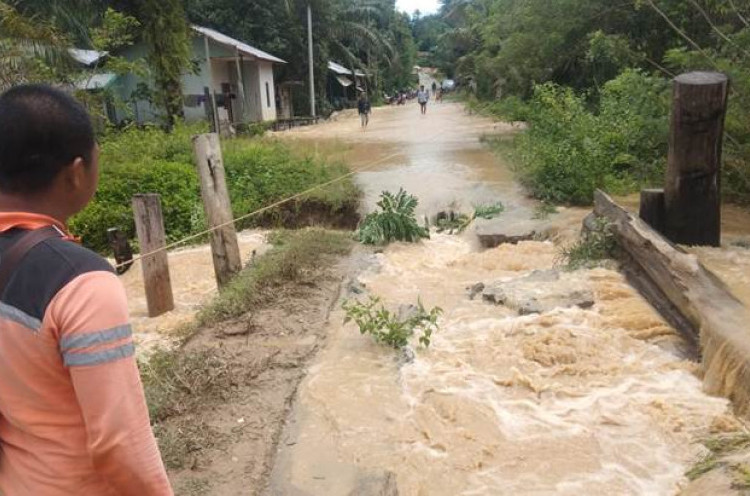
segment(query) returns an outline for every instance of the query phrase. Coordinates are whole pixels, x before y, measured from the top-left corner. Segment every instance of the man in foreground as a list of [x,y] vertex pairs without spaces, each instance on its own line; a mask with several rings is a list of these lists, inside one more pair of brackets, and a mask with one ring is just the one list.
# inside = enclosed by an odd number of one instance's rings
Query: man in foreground
[[81,105],[65,94],[45,86],[19,86],[0,96],[0,494],[7,496],[121,495],[166,496],[172,493],[152,430],[136,363],[124,289],[105,260],[75,243],[65,229],[67,220],[90,202],[98,183],[98,151],[89,117]]
[[427,111],[427,104],[429,100],[429,92],[425,89],[424,85],[421,85],[417,95],[418,102],[420,106],[422,116],[425,115]]

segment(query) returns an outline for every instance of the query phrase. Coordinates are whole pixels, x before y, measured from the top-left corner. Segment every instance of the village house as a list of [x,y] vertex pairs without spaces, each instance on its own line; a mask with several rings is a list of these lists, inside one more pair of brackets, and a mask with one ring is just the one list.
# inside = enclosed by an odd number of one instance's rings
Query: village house
[[[277,120],[277,108],[274,65],[287,63],[281,59],[209,28],[192,26],[191,48],[195,71],[183,75],[182,84],[185,120],[189,122],[208,119],[213,114],[212,107],[218,115],[220,126]],[[120,76],[103,74],[98,76],[98,85],[107,87],[113,94],[116,102],[126,102],[127,106],[120,104],[110,115],[110,119],[118,123],[130,119],[141,124],[158,121],[158,112],[149,99],[153,83],[135,74]],[[124,51],[121,55],[130,60],[145,58],[147,49],[143,43],[138,43]]]
[[349,108],[355,106],[360,92],[367,92],[366,74],[360,71],[353,71],[333,61],[329,61],[328,65],[327,92],[330,103],[336,109]]

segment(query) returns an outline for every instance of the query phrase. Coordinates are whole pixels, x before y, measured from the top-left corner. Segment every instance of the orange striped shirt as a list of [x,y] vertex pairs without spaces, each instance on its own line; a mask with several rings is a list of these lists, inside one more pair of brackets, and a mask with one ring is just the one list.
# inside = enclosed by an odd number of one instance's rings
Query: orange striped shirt
[[[69,240],[53,239],[38,245],[21,262],[0,298],[0,492],[7,496],[119,495],[146,496],[169,496],[172,492],[152,431],[136,363],[124,289],[106,261]],[[27,213],[0,213],[0,256],[26,230],[53,224],[64,228],[55,219]]]

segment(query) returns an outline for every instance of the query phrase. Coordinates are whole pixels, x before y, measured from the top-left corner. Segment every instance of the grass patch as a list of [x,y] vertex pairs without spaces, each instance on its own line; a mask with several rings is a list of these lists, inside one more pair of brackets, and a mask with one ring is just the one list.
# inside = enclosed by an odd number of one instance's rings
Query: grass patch
[[580,240],[572,245],[563,248],[560,254],[561,261],[568,270],[576,270],[582,268],[595,266],[597,263],[614,257],[617,245],[611,227],[606,219],[597,218],[595,222],[594,228],[583,235]]
[[148,359],[139,363],[140,372],[152,421],[159,422],[171,417],[190,413],[207,401],[224,401],[236,387],[235,374],[223,359],[213,351],[207,350],[182,354],[177,351],[160,349],[149,355]]
[[750,433],[745,433],[743,432],[734,434],[711,437],[703,441],[702,444],[717,456],[721,456],[750,448]]
[[273,246],[269,251],[243,270],[213,301],[199,312],[197,320],[199,325],[205,326],[245,314],[254,307],[268,298],[270,289],[289,282],[305,283],[313,281],[320,268],[328,263],[336,256],[345,255],[351,250],[352,244],[351,236],[347,233],[312,228],[298,231],[279,231],[272,234],[269,240]]
[[703,445],[710,450],[710,454],[705,457],[693,466],[685,475],[692,481],[709,472],[721,467],[728,467],[731,473],[733,480],[732,487],[735,489],[750,489],[750,467],[745,464],[734,464],[730,465],[721,458],[733,454],[737,452],[750,449],[750,433],[744,432],[711,437],[702,441]]
[[166,469],[177,470],[188,468],[192,469],[198,466],[200,454],[205,450],[225,446],[229,437],[202,421],[198,422],[194,419],[187,419],[175,424],[168,424],[158,423],[154,425],[154,434],[158,442],[159,447]]
[[722,465],[722,464],[715,455],[711,454],[696,464],[685,474],[688,479],[692,481],[697,479],[703,475],[709,472],[714,470]]
[[231,370],[229,363],[213,350],[183,353],[178,350],[166,350],[160,349],[151,354],[148,359],[139,361],[140,374],[154,430],[165,465],[171,469],[191,468],[196,463],[202,450],[222,446],[226,439],[204,422],[193,419],[177,422],[165,422],[170,418],[192,413],[212,402],[226,401],[236,388],[238,378],[242,371]]

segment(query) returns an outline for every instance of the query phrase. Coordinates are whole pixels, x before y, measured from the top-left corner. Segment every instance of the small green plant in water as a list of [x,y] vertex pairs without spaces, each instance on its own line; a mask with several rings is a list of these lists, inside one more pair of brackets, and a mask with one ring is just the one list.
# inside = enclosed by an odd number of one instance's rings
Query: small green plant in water
[[471,223],[473,219],[464,214],[458,213],[451,211],[452,212],[439,214],[435,224],[438,233],[459,234],[463,232]]
[[546,202],[542,202],[535,208],[533,218],[535,220],[544,220],[548,219],[552,215],[558,213],[556,207],[552,204]]
[[384,245],[394,241],[416,242],[423,238],[429,238],[429,230],[419,225],[415,216],[415,211],[418,204],[418,198],[401,189],[396,195],[389,192],[383,192],[377,205],[381,211],[371,213],[365,217],[359,231],[359,239],[363,244],[378,245]]
[[579,241],[572,245],[564,248],[561,253],[561,259],[568,270],[575,270],[586,267],[606,259],[613,258],[616,248],[616,241],[610,225],[606,219],[599,218],[595,220],[593,229],[585,233]]
[[500,202],[495,203],[487,205],[479,205],[475,207],[474,219],[479,218],[489,220],[495,218],[505,210],[504,205]]
[[344,324],[352,321],[357,324],[362,335],[370,334],[376,342],[398,349],[404,348],[418,329],[421,333],[419,343],[426,348],[430,346],[433,332],[437,330],[437,321],[443,310],[437,306],[427,311],[420,300],[411,315],[403,317],[386,309],[379,298],[371,296],[368,302],[350,301],[345,301],[342,306],[346,313]]

